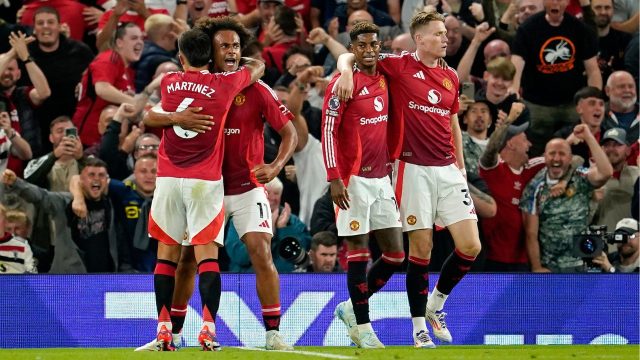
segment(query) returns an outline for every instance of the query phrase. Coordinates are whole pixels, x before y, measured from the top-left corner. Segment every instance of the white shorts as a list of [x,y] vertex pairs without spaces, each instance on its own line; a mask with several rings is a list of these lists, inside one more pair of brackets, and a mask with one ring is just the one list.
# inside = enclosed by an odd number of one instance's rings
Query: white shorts
[[408,231],[433,228],[433,224],[444,227],[466,219],[477,220],[475,209],[468,188],[466,180],[455,164],[451,164],[447,166],[421,166],[400,161],[396,161],[394,168],[394,178],[395,190],[400,209],[403,231]]
[[377,178],[367,178],[355,176],[351,176],[348,183],[347,188],[350,200],[349,205],[349,209],[343,210],[336,207],[336,225],[339,236],[351,236],[367,234],[371,231],[389,228],[401,227],[400,215],[389,177]]
[[229,216],[240,238],[249,232],[262,232],[272,235],[272,226],[271,211],[265,188],[258,187],[241,194],[225,196],[224,201],[225,212],[228,220]]
[[156,187],[149,217],[149,235],[168,245],[203,245],[213,241],[222,247],[224,236],[224,210],[223,206],[224,192],[222,180],[213,181],[167,177],[157,177],[156,182]]

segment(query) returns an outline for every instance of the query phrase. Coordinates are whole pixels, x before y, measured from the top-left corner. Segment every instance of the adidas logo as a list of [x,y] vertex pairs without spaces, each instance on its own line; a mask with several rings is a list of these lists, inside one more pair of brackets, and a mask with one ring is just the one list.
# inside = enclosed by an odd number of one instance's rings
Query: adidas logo
[[420,71],[413,75],[414,78],[419,78],[417,79],[425,80],[425,77],[422,71]]
[[259,227],[267,228],[271,228],[270,227],[269,221],[265,220],[263,222],[259,224]]
[[368,88],[367,90],[366,85],[359,94],[359,96],[368,95],[369,93]]

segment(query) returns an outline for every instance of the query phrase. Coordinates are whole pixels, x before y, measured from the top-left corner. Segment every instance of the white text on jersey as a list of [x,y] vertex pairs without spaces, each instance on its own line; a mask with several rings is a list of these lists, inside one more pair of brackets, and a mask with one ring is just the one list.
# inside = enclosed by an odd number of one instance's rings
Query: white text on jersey
[[363,118],[365,117],[360,118],[360,125],[374,125],[378,123],[385,122],[389,119],[387,114],[382,114],[375,117],[369,118]]
[[208,87],[207,85],[199,84],[192,82],[183,81],[179,82],[172,83],[167,86],[167,92],[170,93],[176,91],[183,91],[196,92],[210,98],[215,91],[215,90]]
[[427,106],[415,103],[416,102],[410,101],[408,105],[410,109],[416,109],[422,112],[427,113],[434,113],[442,116],[446,116],[450,114],[450,110],[443,109],[433,106]]

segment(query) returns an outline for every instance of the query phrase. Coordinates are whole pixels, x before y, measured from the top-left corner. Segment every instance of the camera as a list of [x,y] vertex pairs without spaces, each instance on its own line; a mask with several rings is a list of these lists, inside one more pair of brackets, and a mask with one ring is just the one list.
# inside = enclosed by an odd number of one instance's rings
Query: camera
[[605,248],[606,244],[627,243],[629,238],[629,234],[618,232],[607,232],[607,225],[591,225],[582,233],[573,237],[574,243],[573,251],[575,256],[590,259],[599,256]]
[[287,261],[295,265],[295,272],[301,271],[305,271],[310,262],[310,259],[305,248],[300,244],[299,240],[293,237],[287,237],[282,239],[279,245],[278,250],[280,256]]

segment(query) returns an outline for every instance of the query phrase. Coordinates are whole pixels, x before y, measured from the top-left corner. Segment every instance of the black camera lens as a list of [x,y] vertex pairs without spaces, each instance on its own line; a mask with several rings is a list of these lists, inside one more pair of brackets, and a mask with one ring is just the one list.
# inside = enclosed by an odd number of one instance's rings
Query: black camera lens
[[580,250],[585,254],[591,255],[592,254],[597,250],[597,246],[594,240],[590,238],[585,238],[580,244]]

